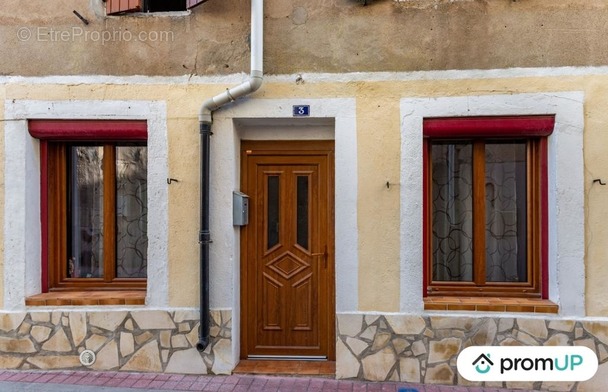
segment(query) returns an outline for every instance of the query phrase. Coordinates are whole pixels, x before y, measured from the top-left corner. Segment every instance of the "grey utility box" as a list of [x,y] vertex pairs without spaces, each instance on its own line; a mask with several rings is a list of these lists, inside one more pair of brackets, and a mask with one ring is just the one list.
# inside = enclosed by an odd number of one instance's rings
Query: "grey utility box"
[[233,225],[238,226],[244,226],[248,224],[249,206],[249,196],[241,192],[235,191],[233,193]]

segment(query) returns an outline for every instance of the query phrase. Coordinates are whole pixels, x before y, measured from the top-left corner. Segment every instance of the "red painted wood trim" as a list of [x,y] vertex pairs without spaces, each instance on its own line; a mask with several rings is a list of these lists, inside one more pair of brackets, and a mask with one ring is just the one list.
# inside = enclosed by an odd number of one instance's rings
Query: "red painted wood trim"
[[429,250],[430,245],[428,231],[430,223],[429,220],[431,215],[427,212],[430,207],[428,201],[428,194],[429,190],[428,184],[430,180],[429,178],[428,146],[427,140],[423,140],[423,199],[422,204],[423,208],[422,227],[423,238],[422,242],[423,250],[423,297],[427,297],[428,286],[429,282],[429,266],[428,264]]
[[549,228],[548,223],[548,143],[546,137],[540,140],[541,169],[540,167],[541,175],[541,229],[541,297],[544,299],[549,299],[549,277],[548,266],[549,268],[548,251],[549,248],[548,243]]
[[524,116],[484,117],[461,117],[439,118],[430,118],[424,119],[423,126],[423,133],[424,137],[439,137],[444,138],[455,137],[459,138],[492,137],[525,137],[546,136],[550,135],[553,131],[555,119],[553,115],[544,115],[542,116]]
[[41,164],[40,177],[40,210],[41,232],[41,292],[46,294],[49,290],[48,255],[48,173],[48,145],[47,141],[43,140],[40,143],[40,160]]
[[132,121],[128,120],[29,120],[29,131],[32,137],[45,140],[62,141],[147,141],[147,122],[139,120]]

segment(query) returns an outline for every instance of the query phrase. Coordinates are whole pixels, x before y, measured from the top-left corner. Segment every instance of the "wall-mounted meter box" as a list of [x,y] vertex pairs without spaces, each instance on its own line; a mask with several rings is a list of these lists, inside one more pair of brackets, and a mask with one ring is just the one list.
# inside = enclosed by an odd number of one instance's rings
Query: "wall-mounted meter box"
[[244,226],[248,224],[249,206],[249,196],[243,193],[234,190],[233,195],[233,225],[238,226]]

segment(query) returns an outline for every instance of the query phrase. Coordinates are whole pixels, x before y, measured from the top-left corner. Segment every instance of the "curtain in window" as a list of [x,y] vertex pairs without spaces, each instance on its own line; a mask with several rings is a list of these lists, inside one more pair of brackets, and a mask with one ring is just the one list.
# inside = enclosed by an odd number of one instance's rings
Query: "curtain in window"
[[433,144],[432,149],[432,161],[433,257],[433,280],[440,281],[473,281],[473,217],[472,144]]

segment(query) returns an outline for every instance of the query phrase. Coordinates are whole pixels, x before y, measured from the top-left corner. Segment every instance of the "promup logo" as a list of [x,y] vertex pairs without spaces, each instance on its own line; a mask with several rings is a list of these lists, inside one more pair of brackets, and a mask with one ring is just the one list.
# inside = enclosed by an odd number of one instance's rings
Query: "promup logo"
[[584,346],[524,347],[506,347],[474,346],[467,348],[460,353],[457,360],[458,372],[466,379],[472,381],[582,381],[590,379],[596,373],[598,366],[598,358],[592,350]]
[[490,359],[490,355],[489,352],[486,356],[486,354],[481,354],[473,363],[474,366],[476,371],[481,374],[485,374],[489,372],[491,368],[494,364]]

